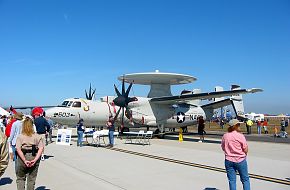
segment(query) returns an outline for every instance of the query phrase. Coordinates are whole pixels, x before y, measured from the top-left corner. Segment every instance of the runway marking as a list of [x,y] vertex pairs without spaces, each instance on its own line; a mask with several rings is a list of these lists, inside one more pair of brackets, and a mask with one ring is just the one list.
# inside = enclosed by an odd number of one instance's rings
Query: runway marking
[[[185,161],[168,158],[164,157],[147,154],[133,151],[123,149],[115,148],[108,148],[108,149],[116,151],[125,153],[139,156],[144,157],[150,158],[154,159],[168,162],[195,167],[219,172],[226,173],[226,170],[223,168],[216,167],[212,166],[194,163]],[[286,185],[290,185],[290,181],[282,179],[265,176],[254,174],[249,173],[249,177],[251,178],[265,181],[275,183]]]

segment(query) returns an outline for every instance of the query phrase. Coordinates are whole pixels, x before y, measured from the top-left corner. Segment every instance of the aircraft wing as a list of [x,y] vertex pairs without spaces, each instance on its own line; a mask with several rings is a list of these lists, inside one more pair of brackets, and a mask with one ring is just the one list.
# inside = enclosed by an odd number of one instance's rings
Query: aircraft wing
[[16,109],[18,110],[27,109],[31,109],[31,110],[36,107],[48,108],[57,107],[55,106],[22,106],[16,107],[10,106],[10,108],[5,108],[6,110],[10,110],[11,111],[15,114],[17,112]]
[[211,92],[205,93],[189,94],[174,96],[166,96],[153,98],[150,100],[152,103],[165,104],[175,104],[186,103],[191,100],[203,100],[215,98],[218,98],[226,96],[230,96],[240,94],[245,94],[252,93],[261,92],[264,90],[257,88],[253,88],[249,89],[244,89],[225,91]]
[[51,108],[56,107],[58,106],[23,106],[21,107],[11,107],[14,109],[32,109],[36,107],[47,108]]

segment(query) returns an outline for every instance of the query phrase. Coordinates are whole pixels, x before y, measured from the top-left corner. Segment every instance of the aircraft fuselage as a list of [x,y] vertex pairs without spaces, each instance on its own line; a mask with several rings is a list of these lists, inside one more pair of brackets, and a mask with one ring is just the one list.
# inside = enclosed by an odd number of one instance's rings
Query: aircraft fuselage
[[[132,115],[133,120],[130,120],[124,117],[125,126],[129,127],[132,126],[136,127],[143,126],[157,126],[161,124],[165,127],[176,128],[196,124],[198,116],[203,116],[205,119],[205,114],[202,108],[198,106],[181,105],[177,105],[172,107],[168,107],[168,105],[157,105],[150,102],[150,98],[137,97],[138,100],[130,103],[129,105]],[[98,101],[94,101],[83,99],[78,98],[74,98],[66,99],[61,106],[53,108],[46,110],[46,115],[56,122],[62,124],[62,125],[75,126],[80,118],[84,118],[84,126],[105,126],[110,114],[115,115],[119,107],[109,102],[115,97],[105,97]],[[118,121],[122,120],[120,114],[117,120]]]

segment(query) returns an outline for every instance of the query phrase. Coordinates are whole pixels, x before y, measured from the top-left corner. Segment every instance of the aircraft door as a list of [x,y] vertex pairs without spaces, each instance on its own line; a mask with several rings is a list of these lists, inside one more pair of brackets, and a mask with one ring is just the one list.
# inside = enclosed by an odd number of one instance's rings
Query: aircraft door
[[79,101],[74,101],[71,105],[71,110],[70,108],[71,112],[71,117],[75,122],[76,125],[78,121],[81,117],[82,118],[81,110],[82,106],[82,103]]

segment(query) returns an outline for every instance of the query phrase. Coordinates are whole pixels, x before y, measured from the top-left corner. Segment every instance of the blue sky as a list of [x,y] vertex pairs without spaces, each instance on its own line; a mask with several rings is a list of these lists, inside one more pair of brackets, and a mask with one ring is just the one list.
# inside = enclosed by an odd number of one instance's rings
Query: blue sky
[[[139,72],[149,72],[157,69],[161,72],[171,72],[191,75],[199,79],[193,84],[172,87],[172,91],[176,95],[183,89],[200,88],[204,91],[212,91],[217,84],[229,89],[231,84],[239,84],[245,88],[259,87],[264,89],[263,93],[252,94],[244,96],[246,111],[260,113],[290,113],[290,103],[289,99],[290,85],[289,71],[290,65],[290,2],[285,0],[229,1],[203,0],[196,1],[174,0],[148,0],[144,1],[112,0],[92,0],[88,1],[72,0],[0,0],[0,55],[1,77],[2,84],[0,96],[0,106],[49,105],[55,105],[61,103],[63,99],[70,97],[84,97],[84,90],[88,88],[90,81],[96,89],[97,96],[114,95],[113,84],[121,85],[117,77],[124,74]],[[134,85],[132,95],[146,96],[148,87]]]

